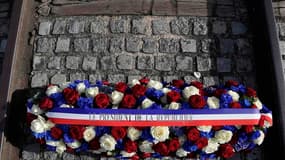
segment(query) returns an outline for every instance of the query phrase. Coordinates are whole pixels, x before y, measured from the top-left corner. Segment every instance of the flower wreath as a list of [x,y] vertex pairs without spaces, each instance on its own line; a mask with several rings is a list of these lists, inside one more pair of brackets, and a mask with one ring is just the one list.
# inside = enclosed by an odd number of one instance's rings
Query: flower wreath
[[[174,80],[170,84],[144,78],[140,80],[134,80],[128,85],[122,82],[112,85],[105,81],[97,81],[94,85],[86,80],[82,81],[78,80],[74,82],[61,85],[51,85],[46,88],[45,93],[38,93],[27,101],[27,122],[34,138],[48,150],[55,151],[59,153],[68,152],[92,152],[101,156],[131,159],[138,159],[152,157],[156,158],[169,157],[209,159],[220,157],[227,158],[232,157],[235,152],[249,151],[262,143],[267,130],[272,124],[271,111],[264,106],[257,96],[256,91],[234,81],[229,81],[222,85],[203,88],[203,83],[194,81],[189,84],[181,80]],[[94,120],[102,113],[106,114],[111,112],[117,115],[124,113],[133,116],[139,116],[140,119],[124,118],[117,119],[113,117]],[[146,120],[152,114],[158,113],[166,118]],[[182,119],[175,118],[175,114],[182,115]],[[94,115],[95,119],[90,118],[90,114],[94,110]],[[88,113],[89,119],[83,120]],[[146,118],[142,123],[138,120]],[[185,116],[189,113],[190,117]]]

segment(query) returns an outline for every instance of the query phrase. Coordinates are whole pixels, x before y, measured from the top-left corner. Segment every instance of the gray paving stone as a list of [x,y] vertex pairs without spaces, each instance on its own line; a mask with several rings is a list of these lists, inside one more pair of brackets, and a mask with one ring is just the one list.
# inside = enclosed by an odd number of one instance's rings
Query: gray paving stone
[[129,22],[128,21],[125,17],[113,17],[110,21],[110,29],[112,33],[127,33],[128,31]]
[[283,37],[285,36],[285,23],[278,23],[278,27],[279,35]]
[[47,65],[48,69],[57,69],[57,70],[61,68],[61,57],[55,56],[53,56],[49,58],[48,63]]
[[177,39],[165,38],[161,38],[159,41],[159,51],[162,53],[175,53],[179,52],[180,47],[179,44],[179,40]]
[[88,52],[89,48],[89,44],[90,40],[87,38],[77,38],[79,39],[75,39],[74,42],[74,48],[75,52]]
[[170,56],[158,56],[156,57],[155,58],[155,69],[161,71],[171,71],[173,69],[174,63],[174,57]]
[[214,21],[212,24],[212,32],[215,34],[225,34],[227,30],[227,26],[226,22],[222,21]]
[[66,29],[66,24],[67,26],[66,20],[61,19],[57,19],[59,20],[56,20],[54,24],[53,31],[52,33],[55,34],[64,34]]
[[207,20],[205,19],[195,19],[194,21],[193,34],[196,35],[207,35],[208,31]]
[[116,62],[117,60],[117,65],[118,69],[126,69],[128,70],[135,69],[135,64],[134,57],[130,55],[120,55],[118,56]]
[[139,55],[137,58],[137,68],[143,70],[149,70],[153,69],[154,65],[154,60],[153,56],[145,55]]
[[37,41],[37,52],[43,53],[46,52],[53,52],[53,51],[55,47],[55,41],[57,41],[53,38],[39,38]]
[[212,46],[214,46],[214,40],[210,39],[202,39],[201,42],[201,51],[204,53],[209,53],[211,49]]
[[238,54],[243,55],[248,55],[253,53],[253,49],[252,45],[249,41],[248,39],[237,39],[235,43],[236,43],[236,47],[237,47]]
[[85,21],[79,20],[74,20],[70,22],[68,28],[68,32],[72,34],[74,34],[83,33],[84,31]]
[[22,160],[40,160],[40,153],[28,151],[24,150],[22,153]]
[[210,71],[212,67],[211,68],[212,62],[211,64],[211,59],[206,57],[198,57],[196,58],[197,64],[197,70],[200,71]]
[[184,56],[177,56],[176,59],[176,70],[181,71],[189,72],[193,71],[193,61],[192,57]]
[[245,34],[246,33],[248,29],[246,25],[240,22],[232,22],[231,24],[232,34],[234,35]]
[[44,160],[58,160],[59,155],[58,154],[57,152],[47,151],[46,150],[43,154],[43,156]]
[[49,35],[51,30],[52,23],[49,21],[45,21],[47,22],[42,22],[39,24],[39,28],[38,31],[39,35]]
[[81,58],[76,56],[67,56],[66,59],[66,68],[69,69],[78,69],[80,64]]
[[9,11],[10,5],[11,4],[7,2],[5,3],[1,3],[0,8],[0,12],[7,11]]
[[51,10],[51,7],[48,5],[44,5],[42,6],[36,10],[37,13],[42,16],[48,16]]
[[180,79],[177,77],[179,76],[175,76],[174,75],[170,76],[163,76],[163,79],[162,77],[163,81],[168,82],[168,83],[173,81],[174,80]]
[[231,59],[229,58],[217,58],[217,71],[220,72],[231,72]]
[[207,77],[203,77],[203,83],[205,87],[206,87],[214,85],[219,84],[219,80],[218,77],[214,76],[205,76]]
[[109,19],[106,17],[102,18],[104,17],[96,17],[96,19],[95,20],[91,22],[90,27],[90,31],[91,33],[95,33],[104,34],[108,32],[108,27]]
[[142,18],[134,18],[133,20],[132,18],[132,23],[131,32],[134,34],[145,34],[147,29],[147,22]]
[[121,53],[123,51],[124,47],[124,38],[122,37],[114,37],[116,38],[111,38],[110,41],[110,46],[109,51],[112,53]]
[[67,52],[69,51],[70,43],[70,38],[63,37],[59,37],[57,41],[56,46],[55,52]]
[[72,82],[76,80],[85,80],[85,74],[83,73],[71,73],[69,77],[70,82]]
[[46,73],[37,73],[33,75],[31,81],[31,87],[40,87],[44,86],[48,84],[48,77]]
[[5,52],[7,44],[7,39],[2,39],[0,42],[0,52]]
[[279,47],[281,54],[281,55],[285,55],[285,41],[279,41]]
[[153,20],[152,23],[152,31],[154,35],[166,34],[170,33],[170,26],[168,21],[159,19],[157,20]]
[[197,52],[197,48],[196,41],[195,39],[181,39],[180,44],[181,42],[181,48],[183,53],[189,53],[189,52],[193,53]]
[[33,70],[42,70],[46,69],[46,57],[44,56],[34,56],[33,59]]
[[252,71],[253,67],[252,64],[251,59],[247,58],[237,58],[236,61],[237,72],[248,72]]
[[171,31],[173,34],[182,35],[188,35],[191,30],[191,25],[188,18],[186,17],[180,17],[177,19],[175,19],[170,22],[171,30]]
[[145,53],[153,53],[157,52],[157,48],[159,47],[157,47],[158,43],[157,45],[157,40],[150,38],[144,38],[143,40],[142,51]]
[[91,74],[89,75],[88,76],[88,80],[92,83],[94,83],[98,80],[105,80],[105,78],[103,74]]
[[97,57],[89,56],[87,56],[83,58],[83,62],[82,67],[83,70],[87,71],[91,70],[89,71],[95,71],[96,69],[97,61]]
[[139,52],[141,50],[142,46],[142,42],[141,38],[137,37],[130,37],[126,38],[126,51],[131,52]]
[[114,74],[109,74],[108,77],[108,82],[112,83],[125,82],[126,80],[125,75],[121,74],[117,74],[113,75]]
[[80,155],[80,160],[94,160],[95,157],[90,154],[88,155]]
[[235,10],[234,6],[222,5],[217,5],[215,12],[218,17],[234,17],[235,15]]
[[234,41],[231,39],[222,39],[218,40],[220,41],[220,53],[224,54],[233,53],[234,53]]
[[200,80],[195,77],[191,75],[186,75],[188,76],[184,76],[183,78],[186,83],[189,83],[193,81],[197,81]]
[[51,77],[51,83],[54,84],[61,84],[66,82],[66,75],[64,74],[58,74],[60,73],[56,74],[55,75]]
[[100,64],[101,68],[99,69],[104,70],[113,70],[115,67],[115,61],[113,57],[111,56],[102,56],[104,57],[100,58]]
[[62,156],[62,160],[80,160],[80,156],[76,155],[71,153],[63,152]]
[[93,46],[93,51],[97,53],[102,53],[107,51],[108,43],[108,39],[103,37],[99,37],[101,38],[95,38],[92,40]]

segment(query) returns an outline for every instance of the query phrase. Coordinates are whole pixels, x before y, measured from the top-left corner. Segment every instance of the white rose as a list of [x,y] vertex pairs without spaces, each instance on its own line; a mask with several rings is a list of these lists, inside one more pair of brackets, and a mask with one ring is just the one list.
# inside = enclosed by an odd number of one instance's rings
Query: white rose
[[147,85],[148,88],[153,88],[158,89],[158,90],[163,88],[163,87],[162,83],[158,81],[150,80]]
[[61,106],[60,104],[60,108],[74,108],[74,106],[66,104],[62,104]]
[[231,90],[230,89],[227,93],[231,96],[234,102],[240,101],[239,100],[240,97],[238,93]]
[[224,144],[230,141],[233,135],[233,133],[231,131],[227,130],[218,130],[220,131],[216,131],[215,134],[215,138],[218,143],[223,144]]
[[65,82],[60,84],[59,83],[60,90],[62,90],[66,88],[70,85],[70,82]]
[[124,96],[124,94],[118,91],[113,91],[111,95],[111,98],[112,104],[116,105],[120,103],[122,100]]
[[81,144],[78,140],[74,140],[74,142],[65,144],[69,147],[73,149],[79,148],[81,145]]
[[253,103],[257,108],[257,109],[261,110],[262,108],[262,102],[257,98],[255,98],[253,102]]
[[46,122],[44,118],[40,116],[38,116],[38,118],[33,120],[31,123],[31,130],[36,133],[42,133],[46,131]]
[[58,145],[56,147],[56,152],[60,154],[61,154],[66,150],[66,146],[64,142],[60,141],[59,141]]
[[86,87],[84,83],[82,82],[80,83],[78,83],[76,87],[76,89],[80,94],[85,92]]
[[133,152],[129,153],[125,151],[121,151],[120,153],[122,156],[123,157],[131,157],[135,155],[136,153],[137,152]]
[[139,130],[133,127],[128,127],[127,134],[128,137],[133,141],[137,140],[137,138],[138,140],[141,135],[143,133]]
[[144,109],[148,108],[153,104],[155,103],[151,100],[147,98],[145,98],[142,102],[141,107]]
[[115,145],[117,144],[116,140],[110,135],[106,134],[104,134],[99,140],[101,148],[105,149],[107,151],[113,151],[115,149]]
[[47,145],[56,147],[59,143],[59,141],[55,141],[50,140],[46,141],[46,143]]
[[156,127],[151,127],[151,131],[150,131],[153,138],[158,141],[161,142],[162,142],[169,138],[169,127],[163,126],[154,126]]
[[193,86],[188,86],[187,88],[186,86],[182,92],[183,97],[188,100],[190,96],[195,95],[200,95],[200,93],[199,89]]
[[40,106],[36,104],[33,104],[31,110],[30,110],[32,114],[37,115],[39,115],[43,113],[44,111],[38,107]]
[[98,87],[89,87],[91,88],[87,88],[85,91],[85,95],[88,97],[94,98],[99,92],[99,91]]
[[189,152],[185,151],[183,148],[179,148],[176,152],[176,154],[177,156],[183,158],[181,157],[186,157]]
[[44,124],[44,126],[46,130],[50,130],[51,128],[55,126],[55,124],[53,123],[49,120],[45,122],[47,123]]
[[95,128],[91,126],[88,127],[87,126],[83,133],[83,137],[86,142],[88,142],[92,140],[96,135]]
[[211,137],[208,141],[208,145],[207,146],[203,148],[203,151],[208,154],[212,153],[218,150],[219,144],[212,138]]
[[180,103],[175,102],[171,102],[168,108],[168,109],[173,110],[178,110],[180,107]]
[[130,83],[131,88],[132,87],[136,85],[136,84],[140,84],[140,81],[136,79],[133,79]]
[[55,93],[61,92],[60,91],[59,87],[55,85],[52,85],[50,86],[46,89],[46,95],[49,96]]
[[210,132],[212,128],[212,126],[197,126],[197,128],[199,131],[206,132]]
[[153,143],[146,140],[142,142],[139,146],[140,151],[142,152],[149,153],[153,153],[154,152],[152,148],[153,144]]
[[207,105],[208,105],[210,109],[216,109],[220,108],[220,103],[219,105],[220,102],[218,101],[221,101],[217,98],[213,96],[212,97],[208,97],[207,101]]
[[264,131],[258,130],[260,134],[260,136],[256,139],[253,140],[254,143],[258,145],[261,145],[265,137],[265,134],[262,132]]

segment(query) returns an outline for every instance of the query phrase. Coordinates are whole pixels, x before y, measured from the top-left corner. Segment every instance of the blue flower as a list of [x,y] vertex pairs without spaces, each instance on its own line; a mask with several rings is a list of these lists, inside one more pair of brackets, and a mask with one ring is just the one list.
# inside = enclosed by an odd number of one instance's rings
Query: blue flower
[[115,147],[120,150],[124,150],[124,146],[123,141],[124,140],[120,139],[116,141],[118,142],[117,143]]
[[188,102],[182,102],[181,105],[181,109],[190,109],[190,106]]
[[235,86],[231,86],[230,89],[235,92],[239,92],[239,88]]
[[200,131],[200,133],[201,137],[205,137],[209,139],[209,138],[214,137],[214,131],[206,132],[204,132]]
[[242,92],[240,93],[245,94],[246,92],[246,87],[244,85],[240,84],[238,86],[239,92]]
[[97,126],[95,129],[96,131],[96,136],[100,137],[101,136],[105,134],[106,132],[106,134],[110,133],[111,129],[110,127]]
[[243,105],[241,106],[247,107],[247,108],[251,106],[251,102],[247,99],[243,99],[239,102]]
[[231,96],[228,94],[222,94],[220,98],[220,100],[222,103],[226,103],[229,104],[233,101]]
[[50,151],[56,151],[56,147],[54,146],[46,145],[46,149]]
[[147,97],[148,97],[158,100],[163,96],[164,96],[164,94],[161,90],[157,90],[153,88],[148,88],[150,89],[147,89],[146,93],[145,93]]
[[46,132],[40,133],[32,132],[32,134],[33,134],[35,138],[39,139],[40,138],[44,138],[46,136]]
[[93,98],[88,98],[80,97],[77,102],[77,105],[80,107],[78,108],[86,109],[94,107],[93,106]]
[[234,132],[238,129],[234,126],[223,126],[223,129],[228,130]]
[[175,135],[179,137],[184,135],[184,129],[181,127],[170,127],[171,132],[175,134]]
[[189,141],[185,141],[187,142],[184,142],[183,146],[182,146],[184,150],[190,152],[194,152],[194,151],[198,150],[198,147]]
[[81,143],[80,147],[75,150],[75,152],[84,152],[88,150],[88,143],[84,142],[82,143]]
[[147,140],[151,142],[154,140],[154,139],[150,133],[150,128],[145,128],[142,132],[141,137],[142,139]]
[[259,136],[260,138],[260,133],[258,129],[256,132],[255,130],[252,134],[251,139],[254,140],[258,138]]
[[146,109],[162,109],[162,106],[160,104],[154,103],[148,108]]
[[66,132],[63,136],[63,141],[66,143],[73,143],[74,141],[74,139],[70,137]]

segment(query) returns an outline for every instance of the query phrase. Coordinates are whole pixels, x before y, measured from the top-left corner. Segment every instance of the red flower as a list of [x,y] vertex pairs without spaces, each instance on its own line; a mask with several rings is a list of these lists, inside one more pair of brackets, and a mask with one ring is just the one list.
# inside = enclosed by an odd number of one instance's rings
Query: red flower
[[147,89],[145,88],[147,87],[137,84],[136,85],[132,87],[132,91],[133,95],[137,98],[144,95]]
[[110,83],[108,81],[104,80],[102,81],[103,85],[107,85],[106,86],[110,85]]
[[175,102],[179,101],[181,97],[179,93],[176,91],[171,91],[167,93],[167,98],[168,102]]
[[188,140],[192,141],[196,141],[200,138],[200,134],[199,130],[195,127],[192,128],[188,131],[187,136]]
[[70,88],[66,88],[63,90],[63,94],[65,99],[68,104],[73,105],[76,103],[79,98],[79,93],[77,91]]
[[36,142],[42,145],[45,144],[46,144],[46,142],[44,138],[38,138],[40,139],[36,139]]
[[123,127],[112,127],[111,132],[112,136],[117,140],[122,139],[126,136],[126,132],[127,133],[125,128]]
[[116,84],[115,89],[120,92],[124,93],[128,87],[124,82],[120,82]]
[[238,86],[239,83],[236,81],[232,80],[228,80],[226,83],[227,88],[228,87],[233,86]]
[[128,94],[124,96],[120,105],[121,105],[122,108],[133,108],[135,106],[136,102],[136,100],[134,96],[129,94]]
[[151,157],[151,153],[144,153],[146,152],[142,153],[141,156],[140,154],[141,158],[145,159],[146,158]]
[[53,106],[53,102],[50,98],[46,97],[44,98],[43,98],[39,104],[39,107],[42,109],[46,110],[47,109],[51,109]]
[[196,95],[192,95],[191,97],[190,95],[189,101],[190,105],[194,108],[200,109],[204,107],[206,104],[206,102],[203,96]]
[[212,126],[212,129],[215,131],[221,130],[223,126]]
[[100,108],[105,108],[109,105],[110,101],[109,103],[109,99],[108,95],[101,93],[99,93],[99,94],[95,96],[95,105],[99,107]]
[[176,87],[177,88],[182,88],[184,85],[184,81],[182,80],[173,80],[172,83],[172,85]]
[[145,77],[139,80],[141,84],[147,84],[149,81],[149,79]]
[[237,108],[235,109],[239,108],[242,108],[240,103],[238,102],[233,102],[231,103],[230,104],[231,108]]
[[233,147],[229,144],[224,144],[220,146],[219,151],[219,155],[224,158],[229,158],[233,156],[234,155],[234,151]]
[[73,139],[80,140],[83,138],[83,133],[85,129],[83,126],[71,126],[69,131],[70,135]]
[[214,96],[219,97],[223,94],[225,94],[227,91],[224,89],[216,89],[214,92]]
[[191,85],[192,85],[201,90],[203,89],[203,84],[201,82],[197,81],[193,81],[192,83],[191,81]]
[[27,115],[26,120],[28,125],[30,125],[33,120],[38,118],[37,117],[37,116],[33,114],[29,113],[27,113]]
[[247,96],[252,97],[256,97],[256,91],[253,89],[248,87],[246,93]]
[[254,126],[252,125],[244,125],[246,126],[242,126],[242,128],[246,133],[250,133],[253,132]]
[[88,145],[91,150],[98,150],[100,147],[99,139],[96,137],[90,141]]
[[141,158],[136,154],[132,156],[131,159],[132,160],[139,160]]
[[176,152],[174,151],[178,150],[179,146],[180,148],[180,143],[178,139],[179,138],[173,138],[173,139],[169,141],[168,147],[170,152]]
[[137,152],[137,147],[138,147],[136,142],[135,141],[127,140],[124,145],[124,150],[129,153],[133,152]]
[[203,138],[199,138],[196,142],[196,146],[197,144],[198,149],[202,149],[204,147],[208,145],[208,139],[204,137],[201,137]]
[[63,132],[60,128],[56,127],[52,127],[51,130],[51,136],[55,139],[60,139],[62,137],[63,133]]
[[163,156],[167,156],[169,154],[169,150],[166,144],[162,142],[160,142],[158,143],[153,146],[153,150],[156,152],[157,152]]

